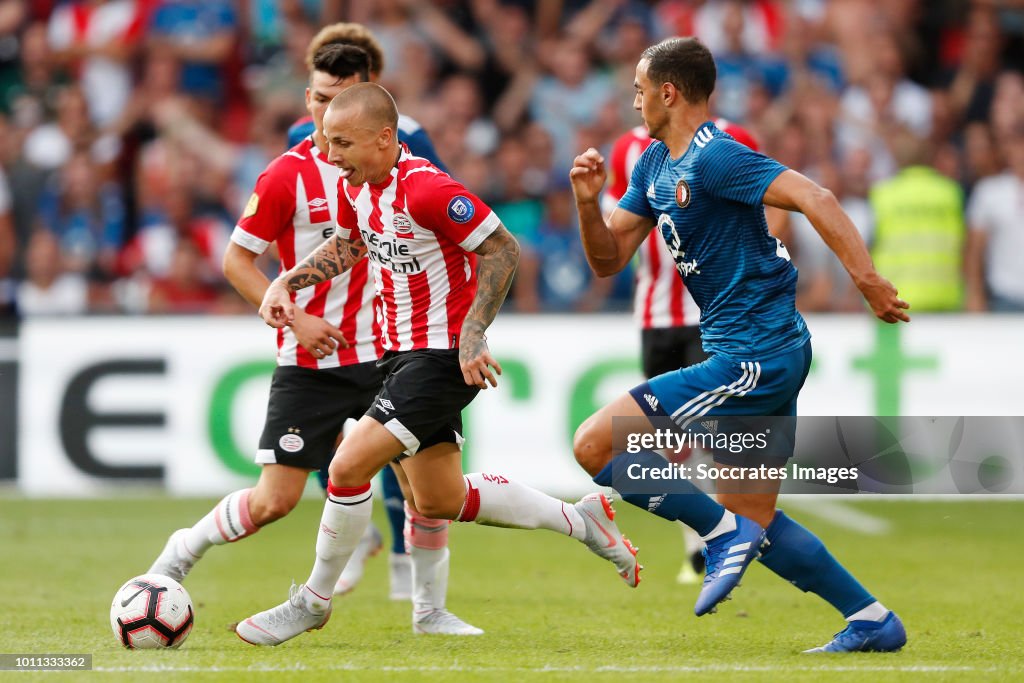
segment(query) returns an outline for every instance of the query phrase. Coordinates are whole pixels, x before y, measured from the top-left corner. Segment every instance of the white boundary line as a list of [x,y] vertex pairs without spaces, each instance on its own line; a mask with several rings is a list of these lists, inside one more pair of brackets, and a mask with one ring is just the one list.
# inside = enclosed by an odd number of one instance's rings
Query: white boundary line
[[847,502],[868,501],[907,501],[938,502],[981,501],[985,502],[1002,501],[1014,501],[1018,502],[1024,500],[1024,493],[1002,494],[995,493],[983,494],[941,494],[929,493],[907,494],[857,493],[855,494],[784,494],[779,496],[779,500],[784,502],[801,500],[812,501],[826,500]]
[[831,497],[821,500],[801,502],[797,496],[786,501],[786,507],[793,507],[808,515],[815,516],[835,526],[868,535],[885,535],[891,530],[891,523],[886,519],[864,512],[856,506],[848,505],[846,501]]
[[591,667],[570,666],[516,667],[497,667],[453,665],[449,666],[383,666],[377,667],[348,664],[328,664],[317,666],[298,663],[277,665],[223,666],[155,665],[99,667],[94,667],[94,671],[113,672],[289,672],[345,671],[349,672],[428,673],[452,672],[459,673],[565,673],[599,674],[604,673],[686,673],[719,672],[900,672],[938,673],[953,672],[1008,672],[1017,670],[1008,668],[933,665],[880,666],[820,665],[816,666],[721,664],[712,665],[644,666],[619,666],[615,665]]

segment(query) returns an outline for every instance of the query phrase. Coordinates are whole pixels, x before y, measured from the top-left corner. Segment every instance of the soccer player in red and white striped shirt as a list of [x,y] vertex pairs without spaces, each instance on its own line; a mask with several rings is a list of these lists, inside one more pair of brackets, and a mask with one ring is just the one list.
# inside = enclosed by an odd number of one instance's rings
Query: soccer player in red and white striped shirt
[[[384,379],[376,364],[381,355],[380,330],[375,317],[375,287],[366,258],[346,272],[293,295],[295,314],[289,326],[277,330],[277,359],[265,423],[255,461],[263,466],[256,486],[231,493],[197,524],[174,534],[150,571],[181,580],[209,547],[239,540],[288,514],[299,501],[310,471],[318,470],[329,461],[344,422],[358,419],[373,401]],[[316,52],[306,103],[316,123],[314,133],[272,162],[258,180],[224,257],[224,273],[240,293],[258,307],[270,282],[254,262],[275,242],[284,272],[334,233],[338,211],[339,169],[327,160],[322,120],[330,100],[351,85],[368,80],[369,57],[363,49],[349,45],[329,45]],[[447,520],[426,519],[410,507],[409,546],[413,576],[414,626],[417,631],[453,635],[479,635],[482,631],[460,620],[444,608],[448,569]]]
[[338,228],[333,238],[269,286],[260,310],[267,323],[280,329],[294,318],[293,292],[322,283],[351,268],[368,254],[380,301],[381,335],[385,351],[380,364],[386,379],[373,405],[340,446],[330,466],[328,494],[316,544],[316,561],[307,583],[293,590],[287,602],[240,622],[235,631],[252,644],[275,645],[326,623],[331,611],[331,590],[369,521],[371,501],[370,479],[397,456],[411,486],[417,509],[432,517],[518,528],[546,528],[575,538],[612,563],[630,587],[640,581],[636,552],[615,526],[612,509],[603,494],[592,494],[573,506],[499,475],[473,473],[464,476],[461,469],[461,412],[481,389],[496,385],[500,367],[489,352],[485,335],[507,293],[519,256],[518,244],[490,208],[453,179],[422,158],[412,156],[396,139],[397,110],[389,93],[376,84],[357,84],[335,98],[323,121],[331,162],[341,169]]
[[[642,370],[647,378],[704,361],[707,357],[702,347],[699,326],[700,310],[678,275],[674,261],[664,240],[656,231],[652,231],[638,251],[639,261],[636,271],[633,312],[641,331]],[[602,212],[609,216],[626,191],[636,162],[652,141],[645,126],[640,125],[621,135],[611,149],[608,168],[609,184],[602,198]],[[683,546],[686,557],[676,580],[683,584],[699,584],[704,570],[701,551],[704,545],[699,536],[683,524]],[[718,119],[715,126],[751,149],[758,150],[757,142],[745,128],[724,119]]]

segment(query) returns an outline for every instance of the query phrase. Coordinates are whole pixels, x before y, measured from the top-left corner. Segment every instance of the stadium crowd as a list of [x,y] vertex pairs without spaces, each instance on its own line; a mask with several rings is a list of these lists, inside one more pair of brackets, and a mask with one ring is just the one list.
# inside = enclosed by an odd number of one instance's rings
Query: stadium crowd
[[[1024,179],[1024,1],[1020,0],[444,0],[0,0],[0,313],[19,314],[252,312],[221,276],[220,258],[259,174],[285,147],[287,127],[304,113],[305,47],[322,24],[355,21],[371,28],[385,50],[382,80],[406,114],[423,123],[450,172],[490,204],[524,246],[510,304],[520,312],[628,309],[632,284],[629,272],[608,280],[594,279],[583,256],[567,174],[575,154],[591,145],[606,152],[617,137],[640,121],[632,107],[634,66],[643,48],[669,35],[696,35],[714,52],[719,76],[713,104],[718,114],[751,130],[764,152],[832,189],[862,231],[882,272],[919,311],[1024,311]],[[804,312],[861,310],[862,304],[841,267],[801,215],[770,213],[768,222],[800,268],[799,306]]]

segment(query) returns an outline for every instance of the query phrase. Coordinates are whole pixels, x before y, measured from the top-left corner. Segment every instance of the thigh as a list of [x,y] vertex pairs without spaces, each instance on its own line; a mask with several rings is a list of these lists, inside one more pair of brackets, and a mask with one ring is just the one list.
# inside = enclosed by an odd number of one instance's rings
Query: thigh
[[370,481],[372,477],[403,451],[404,445],[379,422],[365,415],[341,443],[330,465],[330,480],[335,486],[344,487],[362,486]]
[[600,409],[584,421],[575,432],[573,447],[575,456],[579,464],[592,476],[597,474],[616,455],[625,451],[629,445],[628,440],[630,434],[647,433],[653,428],[645,412],[637,402],[645,400],[642,393],[638,398],[630,393],[625,393]]

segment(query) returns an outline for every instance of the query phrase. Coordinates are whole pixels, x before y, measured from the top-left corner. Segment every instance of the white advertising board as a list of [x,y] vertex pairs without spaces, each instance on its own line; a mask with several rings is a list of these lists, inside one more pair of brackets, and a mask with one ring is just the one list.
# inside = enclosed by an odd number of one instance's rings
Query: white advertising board
[[[250,482],[259,470],[252,462],[263,421],[273,363],[274,333],[256,318],[105,318],[29,320],[22,325],[19,343],[19,488],[31,495],[85,496],[112,493],[127,481],[160,481],[175,495],[217,495]],[[576,495],[594,487],[572,459],[571,438],[576,425],[594,410],[640,381],[638,334],[629,316],[507,316],[501,316],[488,333],[491,348],[506,370],[498,389],[482,392],[466,412],[467,469],[501,473],[559,495]],[[1024,366],[1014,360],[1024,342],[1024,316],[917,316],[911,325],[898,327],[876,324],[866,316],[823,316],[808,319],[814,338],[814,363],[799,402],[802,415],[1024,415]]]

